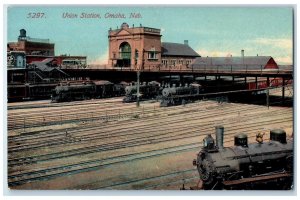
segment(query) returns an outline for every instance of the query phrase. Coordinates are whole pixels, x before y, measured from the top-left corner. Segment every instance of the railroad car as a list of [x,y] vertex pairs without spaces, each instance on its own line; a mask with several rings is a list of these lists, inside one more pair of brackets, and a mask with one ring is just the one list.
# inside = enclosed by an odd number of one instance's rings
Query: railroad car
[[139,95],[139,99],[142,100],[146,100],[155,98],[160,94],[161,88],[159,83],[155,81],[150,81],[152,82],[140,84],[139,90],[139,94],[137,94],[137,85],[126,86],[125,89],[125,96],[123,100],[123,102],[127,103],[136,101],[137,99],[137,95]]
[[256,139],[257,143],[248,143],[248,139],[246,134],[239,134],[234,137],[234,146],[230,147],[223,147],[224,130],[224,126],[216,126],[216,142],[210,134],[203,139],[203,147],[192,164],[196,166],[202,183],[202,189],[212,190],[213,189],[291,189],[293,184],[293,180],[292,176],[293,172],[293,139],[287,139],[285,131],[280,129],[270,130],[270,139],[267,141],[263,141],[263,134],[257,134]]
[[27,95],[26,92],[27,91],[26,88],[25,84],[16,84],[12,85],[12,84],[7,86],[7,94],[8,102],[21,101],[25,99]]
[[56,83],[40,83],[32,84],[28,83],[26,84],[10,84],[7,86],[8,90],[7,96],[8,102],[22,101],[27,100],[47,99],[51,96],[51,91],[56,87]]

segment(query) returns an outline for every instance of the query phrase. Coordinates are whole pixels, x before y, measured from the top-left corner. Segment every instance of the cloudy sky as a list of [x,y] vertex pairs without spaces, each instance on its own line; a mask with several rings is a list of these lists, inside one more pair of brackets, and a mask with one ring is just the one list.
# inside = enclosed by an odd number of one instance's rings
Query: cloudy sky
[[[155,7],[151,6],[125,7],[100,7],[94,6],[78,7],[64,6],[48,7],[28,6],[24,7],[10,6],[7,12],[7,42],[16,41],[19,34],[19,30],[23,28],[27,30],[27,36],[34,38],[43,38],[48,39],[55,44],[55,51],[56,55],[64,54],[79,55],[84,55],[88,56],[88,62],[103,64],[107,63],[108,55],[108,31],[110,28],[115,29],[120,26],[124,21],[131,25],[139,26],[140,25],[161,29],[162,37],[162,42],[172,42],[183,43],[184,40],[189,40],[189,45],[202,56],[240,56],[241,49],[245,49],[245,56],[254,56],[259,55],[272,56],[280,64],[292,64],[293,58],[293,7],[202,7],[198,6],[190,7]],[[81,13],[90,13],[99,14],[101,18],[90,19],[84,18],[80,18]],[[115,14],[124,14],[126,18],[105,18],[106,13]],[[77,14],[78,18],[62,18],[65,13],[69,13]],[[34,13],[44,13],[43,18],[32,18]],[[141,18],[130,18],[131,13],[140,13]]]

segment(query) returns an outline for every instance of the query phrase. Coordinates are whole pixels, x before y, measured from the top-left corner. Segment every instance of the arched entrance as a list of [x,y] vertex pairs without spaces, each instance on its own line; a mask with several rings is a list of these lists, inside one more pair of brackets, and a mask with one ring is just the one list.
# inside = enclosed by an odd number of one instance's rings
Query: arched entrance
[[131,63],[131,48],[128,42],[125,42],[121,43],[121,44],[119,48],[119,59],[117,61],[117,66],[122,67],[130,67]]

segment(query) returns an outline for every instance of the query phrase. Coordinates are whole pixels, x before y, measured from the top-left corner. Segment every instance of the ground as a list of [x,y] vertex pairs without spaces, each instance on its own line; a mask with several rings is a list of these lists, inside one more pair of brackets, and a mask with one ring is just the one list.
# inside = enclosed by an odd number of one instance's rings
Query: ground
[[232,103],[218,103],[214,101],[201,101],[181,106],[160,108],[158,102],[152,101],[142,102],[140,108],[136,107],[135,103],[123,104],[120,98],[53,104],[48,101],[16,103],[8,104],[8,180],[10,189],[119,189],[123,190],[132,189],[156,189],[177,190],[184,184],[186,188],[196,185],[199,179],[196,168],[192,164],[202,145],[202,140],[208,133],[215,137],[215,126],[223,125],[225,129],[224,146],[233,146],[233,136],[240,133],[248,134],[248,142],[255,142],[255,135],[260,132],[265,133],[264,142],[268,142],[270,129],[280,128],[285,130],[290,138],[293,133],[293,107],[272,106]]

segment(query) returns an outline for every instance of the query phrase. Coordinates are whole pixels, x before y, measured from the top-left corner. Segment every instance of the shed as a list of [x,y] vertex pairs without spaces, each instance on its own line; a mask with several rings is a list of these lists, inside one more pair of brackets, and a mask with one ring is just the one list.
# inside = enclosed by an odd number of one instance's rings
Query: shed
[[246,66],[255,68],[257,67],[261,67],[264,69],[278,69],[278,66],[274,59],[270,56],[246,56],[242,57],[202,57],[196,58],[194,62],[192,64],[193,67],[202,66]]

